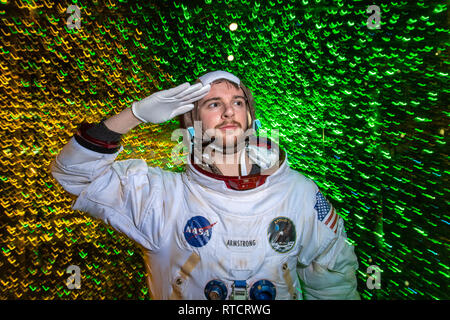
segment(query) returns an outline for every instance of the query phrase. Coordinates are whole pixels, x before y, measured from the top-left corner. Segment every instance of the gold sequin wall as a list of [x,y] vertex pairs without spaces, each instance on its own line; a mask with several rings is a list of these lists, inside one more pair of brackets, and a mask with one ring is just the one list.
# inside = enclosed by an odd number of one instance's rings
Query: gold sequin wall
[[[1,162],[0,169],[0,299],[149,299],[145,268],[137,246],[118,232],[85,213],[71,210],[71,200],[49,174],[49,164],[83,121],[97,122],[130,106],[131,102],[187,81],[192,82],[205,72],[220,69],[236,73],[254,92],[257,116],[266,130],[280,130],[280,145],[287,150],[292,167],[315,181],[345,220],[349,241],[354,244],[359,261],[358,288],[363,299],[449,299],[448,235],[449,231],[448,146],[448,10],[446,1],[323,1],[319,0],[227,1],[64,1],[0,0],[0,92],[1,96],[0,125]],[[175,171],[184,170],[169,157],[176,142],[171,140],[171,133],[179,126],[176,119],[160,125],[142,125],[123,137],[124,150],[117,159],[144,158],[149,165]],[[80,288],[69,288],[67,268],[73,265],[80,269]],[[378,283],[369,277],[376,270]]]

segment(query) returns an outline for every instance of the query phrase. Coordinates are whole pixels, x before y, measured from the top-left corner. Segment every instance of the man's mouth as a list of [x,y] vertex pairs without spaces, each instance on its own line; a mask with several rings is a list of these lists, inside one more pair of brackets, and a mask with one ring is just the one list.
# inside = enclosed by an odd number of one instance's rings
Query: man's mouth
[[239,127],[235,125],[233,125],[229,124],[231,125],[227,125],[220,127],[221,130],[232,129],[236,129]]
[[232,130],[237,129],[237,126],[233,125],[228,125],[226,126],[220,127],[221,130]]

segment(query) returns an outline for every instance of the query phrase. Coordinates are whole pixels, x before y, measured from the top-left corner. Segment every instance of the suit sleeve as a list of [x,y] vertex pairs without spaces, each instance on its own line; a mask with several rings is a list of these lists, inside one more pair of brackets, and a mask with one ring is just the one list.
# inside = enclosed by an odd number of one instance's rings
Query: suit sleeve
[[358,263],[357,258],[354,252],[354,247],[348,243],[343,220],[336,212],[334,207],[325,198],[316,186],[316,194],[315,198],[312,218],[313,230],[310,242],[314,252],[311,256],[312,259],[305,264],[305,260],[299,262],[297,269],[297,273],[300,279],[304,297],[307,300],[359,300],[360,298],[357,288],[356,270],[358,269]]
[[51,165],[52,175],[67,192],[78,196],[72,205],[72,209],[86,212],[110,225],[147,249],[153,251],[158,249],[163,226],[161,191],[162,179],[161,169],[148,167],[145,161],[139,160],[114,161],[120,151],[113,154],[106,154],[93,151],[82,146],[73,138],[63,148]]

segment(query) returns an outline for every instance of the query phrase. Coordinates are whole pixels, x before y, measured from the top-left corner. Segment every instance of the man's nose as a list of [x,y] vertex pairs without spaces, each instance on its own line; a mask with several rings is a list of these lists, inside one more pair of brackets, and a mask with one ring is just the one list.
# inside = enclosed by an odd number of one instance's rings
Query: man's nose
[[224,106],[225,104],[225,109],[223,115],[223,116],[228,118],[233,116],[234,115],[234,111],[235,111],[233,107],[231,102],[229,103],[225,103]]

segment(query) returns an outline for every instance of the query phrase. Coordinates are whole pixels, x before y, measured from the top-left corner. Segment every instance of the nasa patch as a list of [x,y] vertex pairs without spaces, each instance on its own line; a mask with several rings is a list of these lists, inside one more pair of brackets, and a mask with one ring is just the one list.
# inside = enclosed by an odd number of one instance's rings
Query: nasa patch
[[207,244],[211,238],[212,234],[212,228],[216,223],[211,224],[205,217],[201,216],[195,216],[190,219],[187,222],[184,229],[184,236],[187,242],[192,246],[197,247],[201,247]]
[[284,217],[276,217],[270,224],[268,230],[268,236],[269,242],[272,248],[276,251],[280,253],[285,253],[289,251],[294,247],[296,240],[296,232],[294,223],[288,218]]

